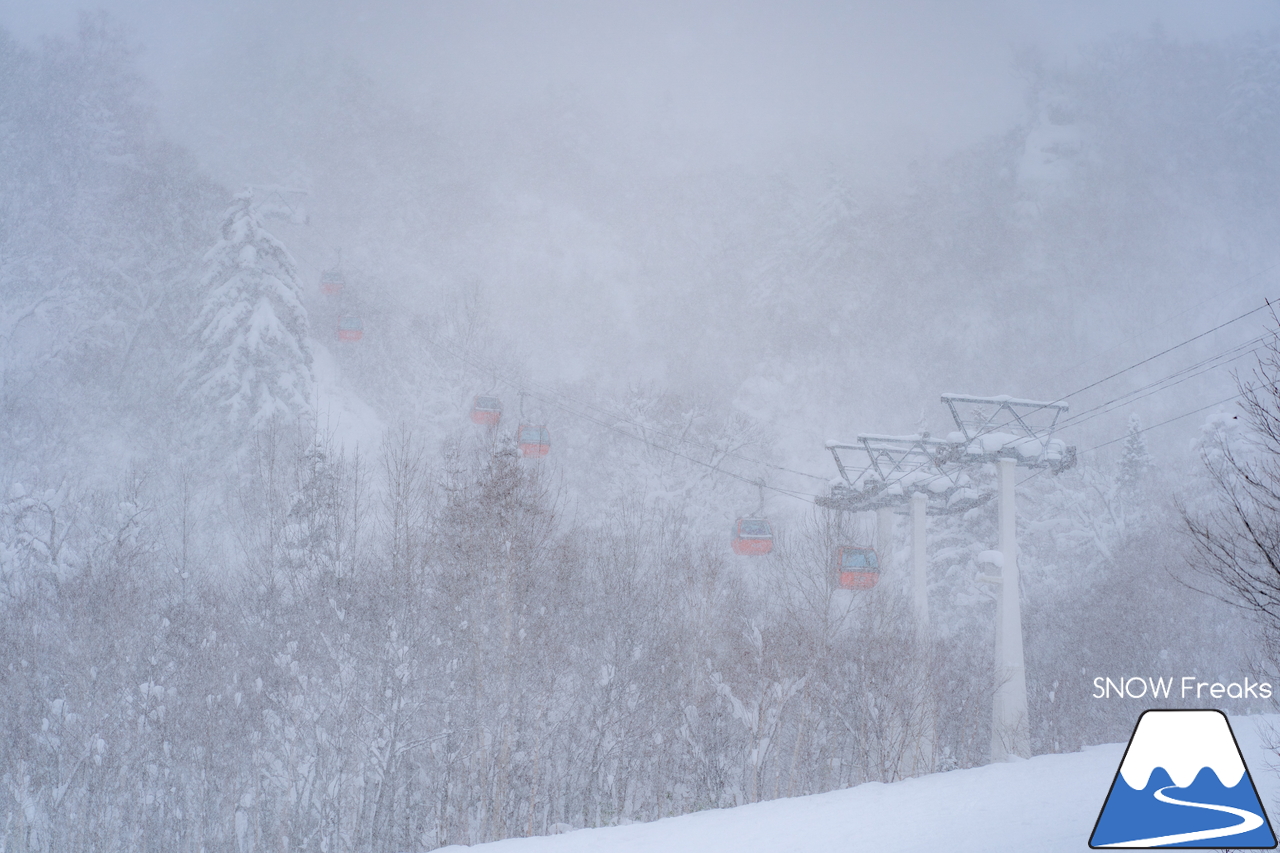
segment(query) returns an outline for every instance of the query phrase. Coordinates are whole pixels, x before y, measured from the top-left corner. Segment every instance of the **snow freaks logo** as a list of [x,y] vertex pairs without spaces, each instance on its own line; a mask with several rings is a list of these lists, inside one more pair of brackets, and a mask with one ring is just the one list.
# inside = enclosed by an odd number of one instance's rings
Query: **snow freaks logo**
[[1197,848],[1270,849],[1278,845],[1225,714],[1215,710],[1150,710],[1141,714],[1089,841],[1090,848]]
[[1092,697],[1096,699],[1111,698],[1169,698],[1171,691],[1185,699],[1192,698],[1270,699],[1273,694],[1272,684],[1264,682],[1256,682],[1247,677],[1242,682],[1232,682],[1228,684],[1203,682],[1192,676],[1184,676],[1177,683],[1173,677],[1132,677],[1115,679],[1100,676],[1093,679],[1094,690]]

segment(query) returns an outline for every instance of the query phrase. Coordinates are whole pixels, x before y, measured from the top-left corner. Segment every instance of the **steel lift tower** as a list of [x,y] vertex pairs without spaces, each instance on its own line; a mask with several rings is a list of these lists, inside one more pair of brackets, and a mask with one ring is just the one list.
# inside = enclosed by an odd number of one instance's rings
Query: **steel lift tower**
[[[910,436],[858,435],[858,444],[828,443],[842,478],[818,505],[849,512],[890,509],[910,503],[912,523],[912,591],[920,632],[928,632],[925,542],[925,515],[963,512],[986,501],[991,495],[980,495],[967,471],[975,466],[993,464],[998,473],[999,578],[985,578],[997,585],[995,673],[996,692],[993,702],[991,755],[997,761],[1013,756],[1029,757],[1030,751],[1017,552],[1014,484],[1016,468],[1045,469],[1058,473],[1075,465],[1077,451],[1052,436],[1060,416],[1068,409],[1066,403],[1031,401],[1004,396],[986,397],[944,393],[941,401],[947,405],[957,428],[944,439],[931,438],[927,433]],[[852,472],[840,453],[857,450],[866,454],[868,466]]]
[[[876,511],[879,538],[884,539],[889,511],[910,507],[912,536],[912,599],[922,637],[927,634],[928,619],[925,542],[925,514],[943,514],[964,511],[981,501],[968,475],[952,459],[955,453],[951,443],[923,434],[900,436],[860,434],[855,444],[832,441],[826,445],[832,454],[841,478],[832,488],[830,495],[817,498],[817,505],[846,512]],[[865,467],[852,467],[848,461],[855,455],[865,455]]]
[[[819,506],[850,512],[875,511],[877,516],[877,546],[883,564],[891,548],[891,513],[909,506],[911,522],[911,568],[909,589],[914,610],[918,644],[923,651],[931,647],[927,590],[926,515],[958,512],[972,507],[979,499],[966,472],[950,459],[953,450],[948,442],[935,439],[926,434],[903,436],[860,434],[855,444],[827,442],[841,476],[828,496],[816,499]],[[929,702],[911,753],[909,776],[933,771],[936,708]],[[865,455],[866,465],[852,470],[848,461]]]
[[982,397],[943,393],[942,400],[950,410],[958,431],[950,434],[952,459],[966,465],[995,463],[998,473],[998,530],[1001,574],[998,580],[995,662],[996,693],[994,697],[991,750],[992,761],[1002,761],[1011,756],[1030,757],[1029,727],[1016,534],[1015,479],[1016,468],[1049,469],[1057,473],[1075,465],[1076,451],[1052,436],[1059,417],[1069,409],[1065,403],[1023,400],[1006,396]]

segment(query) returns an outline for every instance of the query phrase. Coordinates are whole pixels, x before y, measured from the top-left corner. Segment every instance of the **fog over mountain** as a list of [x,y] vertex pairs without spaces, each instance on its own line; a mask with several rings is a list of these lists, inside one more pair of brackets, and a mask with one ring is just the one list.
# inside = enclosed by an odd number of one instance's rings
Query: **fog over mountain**
[[[1128,157],[1164,158],[1166,167],[1195,172],[1203,162],[1167,163],[1178,154],[1149,147],[1194,145],[1129,120],[1156,95],[1191,111],[1185,81],[1146,65],[1115,71],[1119,93],[1148,87],[1145,104],[1096,103],[1082,80],[1050,82],[1122,38],[1147,40],[1149,51],[1194,54],[1193,40],[1243,39],[1276,23],[1266,4],[1237,4],[1205,13],[1193,4],[1085,5],[1069,16],[1049,5],[908,3],[890,7],[647,4],[629,8],[567,3],[508,5],[273,3],[217,12],[205,4],[136,3],[111,9],[134,43],[163,126],[222,183],[306,185],[315,215],[301,264],[323,266],[353,227],[368,233],[402,230],[417,244],[377,248],[380,282],[400,299],[420,299],[440,288],[478,287],[505,334],[525,347],[543,377],[573,379],[588,372],[620,382],[658,380],[730,396],[770,356],[768,344],[824,346],[828,339],[872,339],[873,346],[827,351],[859,373],[874,372],[852,388],[815,380],[825,402],[792,401],[803,419],[839,431],[854,413],[849,398],[900,372],[925,379],[908,397],[855,404],[894,431],[912,426],[920,406],[956,381],[1032,396],[1057,396],[1082,384],[1054,374],[1152,324],[1150,302],[1112,304],[1103,318],[1089,298],[1054,298],[1063,286],[1087,287],[1103,301],[1140,287],[1115,271],[1091,284],[1056,282],[1024,257],[1020,269],[913,271],[911,284],[889,283],[905,245],[872,262],[859,247],[866,282],[844,281],[832,294],[814,292],[819,272],[777,259],[798,250],[800,227],[819,228],[839,192],[870,217],[874,205],[925,206],[919,193],[946,189],[970,205],[997,204],[993,182],[1011,181],[1022,202],[1048,191],[1028,167],[1053,109],[1078,126],[1071,146],[1126,145]],[[992,330],[1019,307],[1006,300],[962,308],[939,304],[935,290],[997,292],[1009,275],[1027,279],[1018,288],[1077,326],[1062,357],[1038,375],[993,379],[1026,361],[1014,353],[1035,341],[1048,318],[1018,318],[1016,340],[982,342],[977,375],[947,376],[936,357],[921,363],[910,353],[919,338],[947,338],[977,320]],[[974,252],[1036,254],[1035,234],[987,233],[928,202],[926,213]],[[4,15],[16,35],[29,37],[72,27],[74,6],[15,4]],[[1236,267],[1203,269],[1200,282],[1161,280],[1161,294],[1206,293],[1204,277],[1233,283],[1260,259],[1235,258]],[[793,294],[816,319],[780,329],[761,307],[774,293]],[[1112,210],[1112,241],[1132,243],[1135,211]],[[907,287],[888,304],[856,305],[867,291]],[[927,240],[922,226],[893,229],[906,241]],[[826,271],[826,278],[857,275],[847,267]],[[1198,125],[1205,115],[1165,116]],[[1102,107],[1130,115],[1091,115]],[[1197,274],[1173,262],[1184,280]]]
[[[662,816],[984,763],[990,758],[995,604],[996,453],[1020,455],[1018,533],[1031,750],[1056,753],[1125,734],[1133,709],[1090,699],[1095,676],[1241,675],[1274,665],[1246,588],[1205,582],[1194,520],[1231,518],[1233,472],[1268,471],[1266,421],[1239,395],[1260,365],[1264,401],[1277,321],[1266,302],[1280,293],[1280,11],[1271,3],[758,3],[107,2],[99,7],[0,0],[0,603],[5,607],[1,827],[18,849],[352,849],[409,850]],[[945,392],[1069,403],[1053,436],[968,443],[940,399]],[[834,485],[864,496],[930,489],[927,631],[918,631],[905,579],[912,541],[904,519],[829,508]],[[863,459],[845,484],[825,441],[926,433],[948,485],[881,481]],[[885,581],[866,595],[841,588],[831,560],[876,547]],[[767,557],[730,551],[729,527],[757,515],[773,524]]]

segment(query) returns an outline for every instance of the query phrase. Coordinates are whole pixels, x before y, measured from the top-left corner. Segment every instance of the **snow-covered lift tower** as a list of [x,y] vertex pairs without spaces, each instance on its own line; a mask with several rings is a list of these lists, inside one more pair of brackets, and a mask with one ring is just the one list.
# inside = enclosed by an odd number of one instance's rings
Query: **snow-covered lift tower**
[[[949,461],[964,463],[990,462],[1000,458],[1014,458],[1019,466],[1033,468],[1048,468],[1058,473],[1073,467],[1076,461],[1076,448],[1052,436],[1061,415],[1067,413],[1068,405],[1062,402],[1042,402],[1019,399],[1007,396],[983,397],[946,393],[941,398],[950,410],[957,429],[949,435],[946,442],[950,450]],[[961,409],[968,407],[967,416]]]
[[1020,604],[1020,582],[1017,555],[1014,482],[1016,468],[1049,469],[1058,473],[1075,465],[1077,451],[1052,435],[1059,419],[1069,408],[1064,402],[1040,402],[1003,396],[985,397],[943,393],[942,400],[949,408],[958,429],[948,436],[949,460],[961,464],[995,463],[998,471],[998,522],[1001,575],[998,581],[995,666],[996,692],[994,697],[991,751],[994,762],[1013,756],[1030,757],[1030,746],[1025,667]]
[[[911,543],[910,590],[920,648],[928,648],[930,639],[927,591],[926,514],[946,514],[964,511],[982,502],[968,475],[951,458],[955,452],[949,442],[922,433],[903,436],[859,434],[856,443],[827,442],[840,474],[829,495],[816,499],[819,506],[850,512],[876,510],[881,552],[889,553],[888,536],[892,511],[909,506]],[[913,746],[909,760],[912,775],[932,771],[936,723],[931,706],[922,731]],[[865,467],[851,468],[850,461],[864,456]]]
[[[1000,577],[991,579],[999,586],[996,640],[996,694],[993,701],[992,760],[1003,760],[1012,755],[1029,757],[1030,751],[1015,523],[1014,474],[1017,467],[1051,470],[1058,474],[1076,464],[1076,449],[1053,437],[1059,418],[1069,409],[1065,403],[1032,401],[1005,396],[985,397],[944,393],[941,401],[949,407],[957,429],[942,440],[925,433],[903,436],[860,434],[856,443],[827,442],[841,476],[833,481],[830,494],[816,499],[817,505],[848,512],[875,511],[882,516],[889,510],[910,504],[912,523],[912,593],[922,633],[927,631],[928,615],[925,570],[925,515],[963,512],[986,501],[965,470],[973,465],[994,464],[998,472]],[[865,455],[866,467],[850,466],[854,453]]]
[[[927,636],[928,616],[925,547],[925,515],[962,512],[983,501],[960,464],[951,461],[956,454],[952,443],[922,434],[901,436],[859,434],[855,444],[830,441],[826,444],[834,459],[841,477],[833,483],[830,495],[817,497],[817,505],[846,512],[876,511],[882,540],[888,528],[889,513],[896,509],[910,507],[912,542],[911,592],[921,637]],[[850,462],[858,456],[866,457],[865,467],[851,467]],[[890,550],[882,544],[880,550]]]
[[[875,510],[878,515],[877,527],[883,531],[887,528],[887,512],[910,506],[912,541],[912,598],[922,636],[927,634],[928,616],[925,547],[925,516],[962,512],[984,501],[974,487],[970,478],[953,458],[958,454],[950,442],[933,438],[927,433],[902,436],[859,434],[855,445],[831,440],[826,445],[833,456],[841,478],[833,483],[830,495],[817,498],[817,505],[848,512]],[[852,469],[847,462],[855,453],[866,457],[866,467]]]

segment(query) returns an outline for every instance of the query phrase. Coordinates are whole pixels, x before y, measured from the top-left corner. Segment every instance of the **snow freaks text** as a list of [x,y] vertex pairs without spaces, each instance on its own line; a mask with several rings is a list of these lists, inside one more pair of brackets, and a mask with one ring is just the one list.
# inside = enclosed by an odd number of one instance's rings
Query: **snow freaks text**
[[1232,682],[1206,681],[1194,676],[1170,677],[1142,677],[1138,676],[1114,678],[1100,676],[1093,679],[1093,699],[1120,698],[1167,698],[1196,699],[1270,699],[1274,690],[1270,683],[1255,681],[1248,677]]

